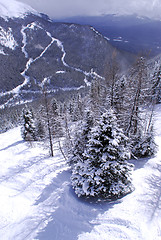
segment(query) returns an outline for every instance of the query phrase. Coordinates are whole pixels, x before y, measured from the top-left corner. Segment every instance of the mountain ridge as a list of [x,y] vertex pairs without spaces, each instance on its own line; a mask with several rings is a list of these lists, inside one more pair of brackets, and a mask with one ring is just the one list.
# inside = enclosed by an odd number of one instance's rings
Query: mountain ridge
[[161,53],[161,45],[160,41],[161,35],[161,21],[143,16],[139,16],[135,14],[131,15],[122,15],[108,14],[110,15],[96,16],[86,16],[74,17],[58,19],[54,19],[54,21],[62,21],[66,22],[83,24],[91,25],[97,29],[102,35],[108,38],[109,43],[121,50],[130,52],[134,54],[143,53],[147,53],[151,57],[155,56]]
[[42,91],[41,86],[44,79],[48,79],[48,87],[50,94],[60,90],[66,91],[75,90],[88,87],[86,83],[91,81],[93,74],[101,75],[103,77],[105,67],[112,55],[112,51],[117,51],[117,57],[120,61],[122,65],[128,65],[129,61],[126,56],[111,46],[106,39],[93,28],[76,24],[60,23],[54,23],[47,19],[46,18],[32,14],[27,14],[24,18],[6,19],[0,18],[0,69],[2,77],[0,81],[0,99],[1,107],[23,102],[25,100],[30,101],[41,96]]

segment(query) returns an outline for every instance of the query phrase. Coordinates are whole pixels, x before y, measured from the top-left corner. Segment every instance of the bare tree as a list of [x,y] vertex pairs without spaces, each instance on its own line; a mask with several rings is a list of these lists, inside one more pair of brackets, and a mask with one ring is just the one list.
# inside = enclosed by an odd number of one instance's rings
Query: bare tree
[[130,131],[135,135],[137,133],[138,129],[139,118],[140,116],[139,114],[141,110],[141,106],[145,105],[145,104],[147,97],[148,81],[146,61],[145,60],[143,57],[139,57],[141,58],[138,58],[135,64],[131,70],[129,76],[127,90],[127,94],[126,92],[127,97],[126,101],[126,105],[128,105],[127,110],[130,111],[130,114],[128,114],[129,118],[128,116],[129,120],[126,129],[126,134],[129,135]]
[[50,148],[50,152],[52,157],[54,156],[53,151],[53,147],[52,136],[51,125],[50,120],[49,109],[49,105],[48,101],[47,92],[44,86],[43,89],[44,102],[45,106],[46,117],[47,125],[48,133]]
[[113,107],[115,102],[115,88],[116,82],[117,82],[119,78],[120,70],[119,64],[116,58],[116,51],[114,51],[111,58],[108,62],[105,69],[105,79],[106,95],[108,96],[109,100],[110,107]]

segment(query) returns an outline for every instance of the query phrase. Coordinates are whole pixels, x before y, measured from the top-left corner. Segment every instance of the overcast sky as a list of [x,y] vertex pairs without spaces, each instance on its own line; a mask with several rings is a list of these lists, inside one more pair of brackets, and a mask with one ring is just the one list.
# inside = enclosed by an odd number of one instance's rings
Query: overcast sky
[[31,6],[36,10],[47,14],[52,18],[58,18],[71,16],[84,15],[99,15],[109,13],[129,13],[127,14],[135,13],[146,16],[153,17],[160,17],[161,19],[161,0],[18,0],[18,1],[26,3]]

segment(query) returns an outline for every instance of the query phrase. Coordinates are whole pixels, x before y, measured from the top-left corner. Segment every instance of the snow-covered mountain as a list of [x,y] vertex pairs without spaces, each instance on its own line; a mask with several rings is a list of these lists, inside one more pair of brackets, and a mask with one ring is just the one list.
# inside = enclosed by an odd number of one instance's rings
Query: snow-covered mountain
[[37,10],[35,10],[26,4],[13,0],[0,0],[0,16],[4,18],[4,19],[11,18],[20,18],[18,17],[22,18],[25,17],[28,13],[32,13],[36,15],[38,15],[40,14],[35,11]]
[[59,91],[76,90],[86,87],[94,72],[102,76],[105,71],[105,67],[113,52],[117,52],[117,57],[122,66],[128,64],[131,60],[131,56],[117,51],[109,43],[107,39],[105,38],[92,27],[75,24],[61,23],[55,23],[49,19],[46,15],[38,13],[27,5],[18,2],[14,0],[0,0],[1,17],[0,18],[0,70],[1,74],[0,85],[0,106],[3,107],[17,103],[31,100],[41,96],[42,90],[42,84],[48,84],[48,90],[52,93]]

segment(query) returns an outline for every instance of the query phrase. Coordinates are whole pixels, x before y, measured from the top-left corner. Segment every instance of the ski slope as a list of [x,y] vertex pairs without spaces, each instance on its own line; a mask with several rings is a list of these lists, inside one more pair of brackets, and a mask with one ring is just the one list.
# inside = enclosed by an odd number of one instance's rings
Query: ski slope
[[2,134],[0,134],[0,191],[1,195],[0,200],[0,239],[5,240],[32,240],[36,239],[43,240],[103,240],[121,240],[125,239],[130,240],[161,240],[161,105],[157,105],[155,112],[156,143],[160,146],[156,156],[150,159],[139,160],[134,162],[135,166],[133,174],[133,183],[135,187],[135,191],[121,199],[114,202],[103,202],[94,203],[77,198],[70,185],[70,171],[60,152],[56,141],[54,144],[54,158],[49,157],[48,149],[44,148],[43,144],[37,144],[35,143],[31,146],[22,140],[19,127]]
[[27,144],[21,139],[20,128],[16,128],[6,133],[0,135],[0,190],[1,194],[0,201],[0,239],[7,240],[12,239],[33,239],[37,231],[45,227],[50,220],[51,214],[58,208],[58,201],[65,188],[67,183],[63,182],[60,186],[53,190],[50,196],[48,197],[44,195],[43,201],[39,201],[40,195],[43,199],[43,191],[45,191],[46,186],[49,186],[59,174],[63,171],[67,170],[68,168],[59,152],[57,144],[54,145],[54,158],[49,158],[48,150],[43,147],[31,146]]

